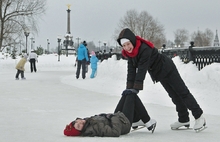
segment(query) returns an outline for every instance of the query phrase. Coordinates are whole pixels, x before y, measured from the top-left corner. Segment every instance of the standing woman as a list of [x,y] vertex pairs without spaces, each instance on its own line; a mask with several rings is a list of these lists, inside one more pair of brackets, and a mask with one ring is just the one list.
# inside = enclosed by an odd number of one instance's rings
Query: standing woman
[[31,52],[29,56],[29,60],[30,64],[31,74],[33,71],[37,72],[36,66],[36,62],[38,62],[37,55],[34,51],[35,50],[31,50]]
[[85,79],[86,77],[86,63],[89,62],[88,54],[86,46],[87,46],[87,45],[86,41],[82,41],[84,42],[80,44],[78,48],[77,55],[77,64],[76,79],[80,78],[79,77],[81,68],[82,68],[82,78]]
[[176,110],[178,113],[178,121],[170,125],[172,129],[177,129],[183,126],[189,127],[190,123],[188,108],[192,113],[196,121],[195,120],[194,130],[199,130],[203,128],[206,124],[205,118],[203,116],[203,111],[200,107],[196,100],[190,92],[181,77],[175,65],[171,59],[164,55],[159,53],[152,43],[140,37],[135,35],[130,29],[126,28],[121,31],[117,40],[118,44],[123,47],[122,55],[128,59],[127,66],[127,82],[126,89],[130,89],[137,94],[139,90],[143,90],[143,85],[147,71],[148,71],[152,78],[153,82],[160,82],[171,98],[173,102],[176,106]]

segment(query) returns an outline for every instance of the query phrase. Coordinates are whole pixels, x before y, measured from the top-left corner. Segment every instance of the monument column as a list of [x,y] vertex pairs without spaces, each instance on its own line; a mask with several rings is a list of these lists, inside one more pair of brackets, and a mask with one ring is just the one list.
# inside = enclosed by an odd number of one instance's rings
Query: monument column
[[72,5],[68,4],[67,3],[68,8],[67,13],[67,34],[71,34],[70,29],[70,10],[71,12],[70,7]]
[[66,48],[61,50],[66,50],[66,55],[68,58],[68,50],[74,50],[76,49],[72,49],[73,45],[73,39],[72,41],[73,36],[71,35],[70,28],[70,10],[71,12],[70,7],[72,5],[68,4],[66,5],[68,6],[67,13],[67,32],[65,36],[64,35],[65,39],[63,42],[63,44],[65,47]]

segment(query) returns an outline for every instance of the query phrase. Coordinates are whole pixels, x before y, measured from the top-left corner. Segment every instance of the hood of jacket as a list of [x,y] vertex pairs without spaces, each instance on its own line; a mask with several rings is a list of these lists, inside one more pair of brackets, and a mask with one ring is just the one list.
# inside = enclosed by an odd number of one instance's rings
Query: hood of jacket
[[80,44],[79,47],[80,48],[86,48],[84,44]]
[[132,43],[135,48],[136,44],[136,36],[135,35],[130,29],[126,28],[122,30],[119,35],[117,41],[120,46],[122,46],[120,40],[123,38],[129,39],[131,43]]

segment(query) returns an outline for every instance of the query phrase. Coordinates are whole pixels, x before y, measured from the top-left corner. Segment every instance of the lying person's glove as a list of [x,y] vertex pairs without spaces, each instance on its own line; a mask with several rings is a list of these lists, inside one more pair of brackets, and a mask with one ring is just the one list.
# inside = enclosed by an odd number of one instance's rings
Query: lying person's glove
[[138,94],[139,92],[139,90],[135,89],[125,89],[122,94],[123,95],[127,95],[133,93]]

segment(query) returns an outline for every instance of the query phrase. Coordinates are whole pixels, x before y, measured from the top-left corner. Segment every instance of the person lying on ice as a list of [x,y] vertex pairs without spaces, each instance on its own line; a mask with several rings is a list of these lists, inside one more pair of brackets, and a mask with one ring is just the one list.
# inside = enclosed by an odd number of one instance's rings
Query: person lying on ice
[[155,129],[156,125],[156,122],[153,118],[152,120],[148,114],[148,113],[143,104],[137,95],[137,94],[132,92],[133,90],[128,89],[123,92],[121,98],[118,103],[114,112],[115,113],[101,113],[101,114],[85,118],[77,118],[68,125],[67,124],[64,130],[64,135],[69,136],[88,136],[92,137],[96,136],[103,137],[118,137],[121,135],[127,134],[131,131],[131,127],[135,128],[138,126],[144,126],[150,131],[153,133]]

